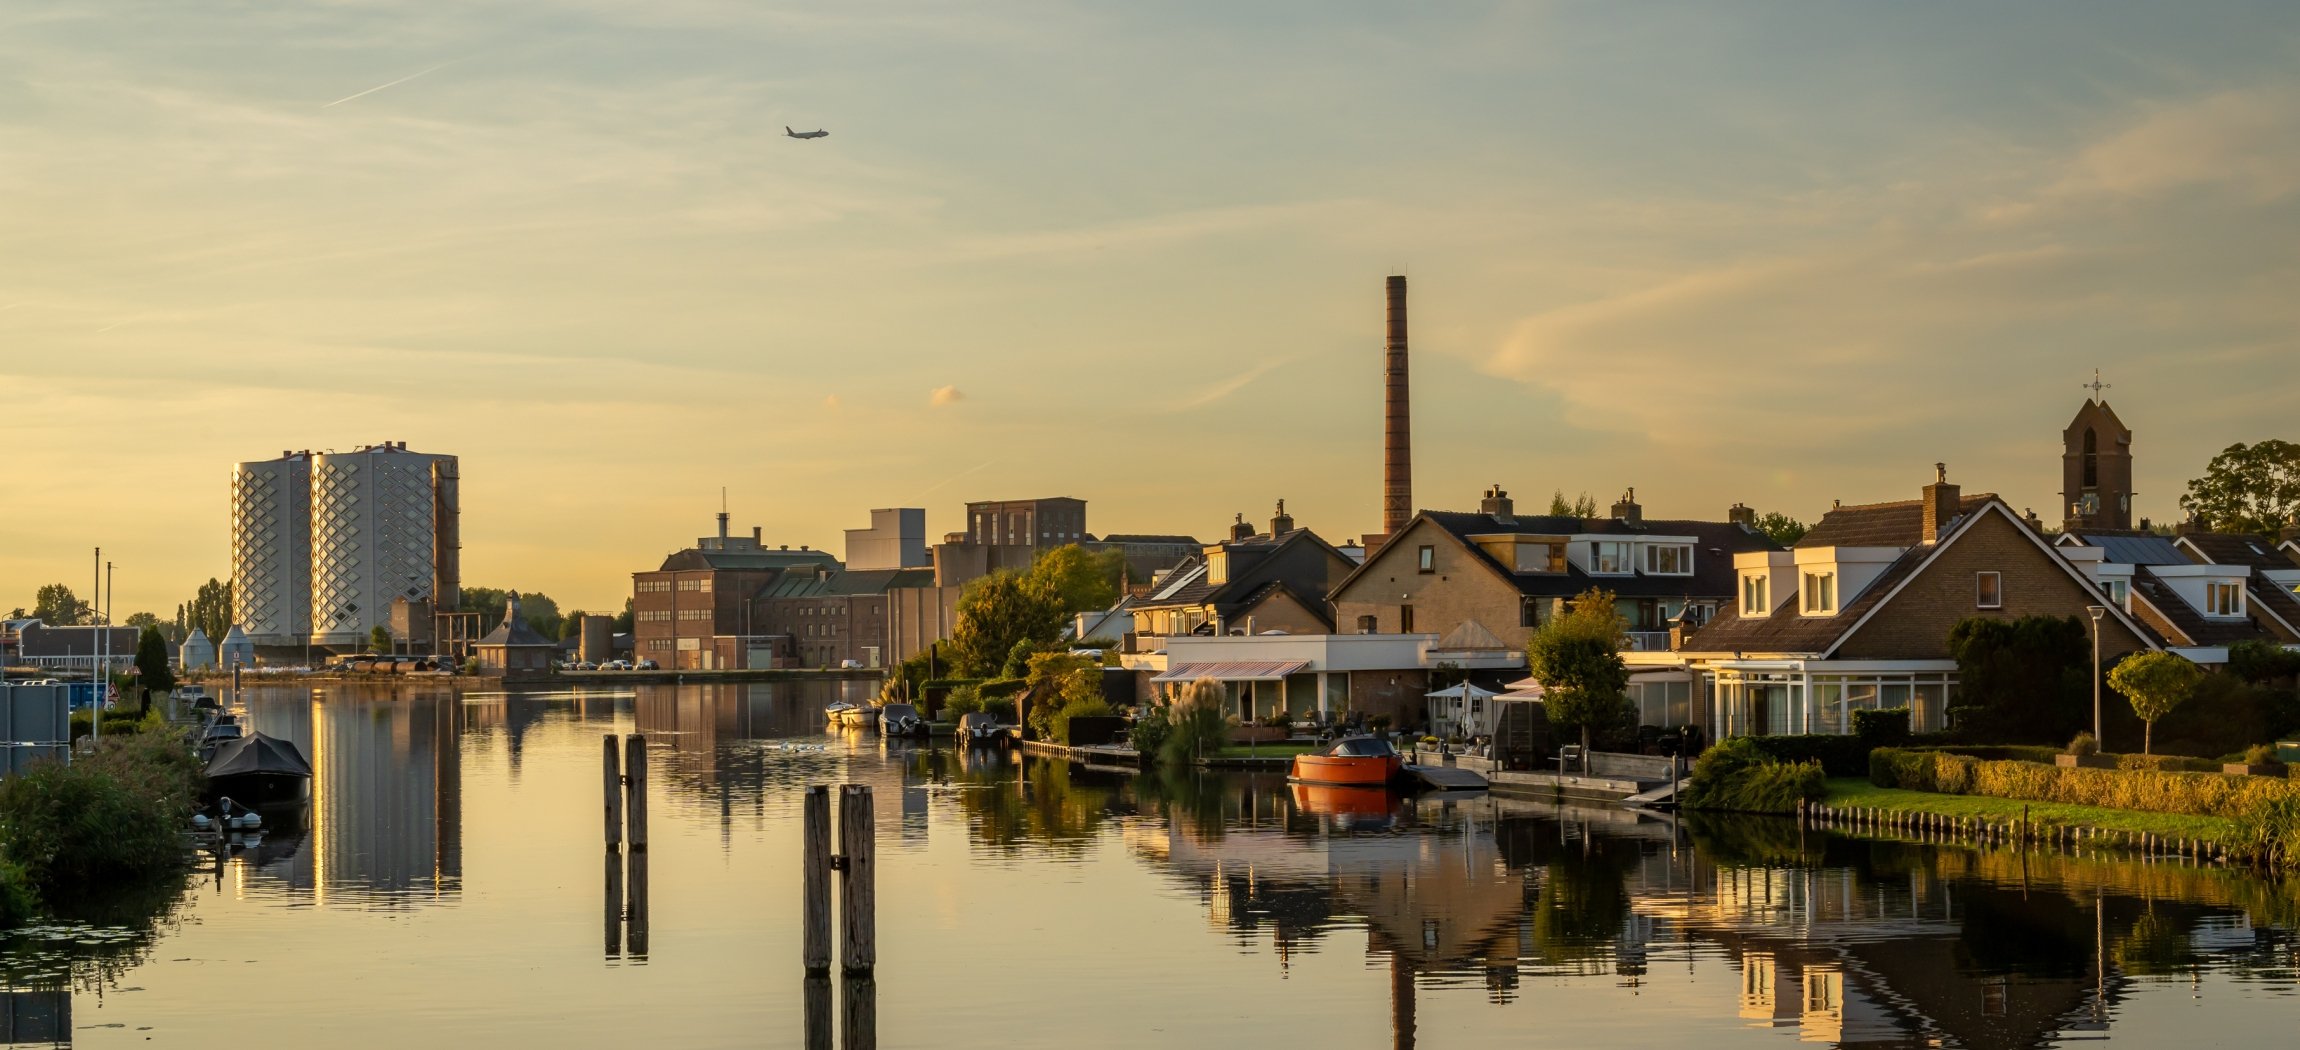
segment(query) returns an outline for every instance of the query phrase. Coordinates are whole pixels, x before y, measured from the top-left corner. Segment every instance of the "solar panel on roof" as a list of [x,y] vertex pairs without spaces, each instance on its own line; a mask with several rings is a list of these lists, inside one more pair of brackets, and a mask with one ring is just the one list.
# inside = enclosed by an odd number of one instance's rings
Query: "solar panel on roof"
[[2086,535],[2082,538],[2089,544],[2104,549],[2108,562],[2128,564],[2184,564],[2189,560],[2181,555],[2170,539],[2159,536],[2106,536]]

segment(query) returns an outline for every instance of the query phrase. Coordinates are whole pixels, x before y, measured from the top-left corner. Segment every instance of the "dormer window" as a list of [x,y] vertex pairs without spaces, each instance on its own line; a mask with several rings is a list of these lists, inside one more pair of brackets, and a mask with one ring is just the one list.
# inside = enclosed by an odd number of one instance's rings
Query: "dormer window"
[[1212,586],[1226,584],[1228,580],[1227,563],[1227,552],[1217,550],[1207,553],[1207,583]]
[[1656,544],[1645,547],[1645,572],[1654,575],[1688,575],[1692,573],[1693,549],[1690,545],[1668,544]]
[[1591,543],[1592,551],[1591,573],[1596,574],[1628,574],[1634,572],[1631,543],[1616,541],[1596,541]]
[[2245,614],[2243,591],[2242,585],[2237,581],[2207,581],[2205,589],[2206,605],[2204,611],[2206,615],[2225,617],[2239,617]]
[[2104,581],[2103,588],[2111,602],[2126,611],[2130,612],[2129,589],[2129,581],[2122,579],[2111,579]]
[[1764,615],[1770,613],[1772,606],[1770,596],[1769,577],[1762,574],[1752,574],[1743,576],[1742,585],[1742,613],[1746,616]]
[[1551,545],[1546,543],[1516,543],[1514,553],[1515,571],[1519,573],[1545,573],[1553,571],[1551,557]]
[[1803,574],[1803,615],[1829,615],[1837,612],[1836,573],[1832,572],[1811,572]]

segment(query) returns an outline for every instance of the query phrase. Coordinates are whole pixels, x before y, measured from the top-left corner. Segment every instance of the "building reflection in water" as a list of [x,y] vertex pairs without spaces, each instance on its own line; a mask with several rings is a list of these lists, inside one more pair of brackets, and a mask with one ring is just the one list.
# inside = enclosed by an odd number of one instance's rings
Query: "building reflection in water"
[[452,691],[412,694],[341,689],[303,695],[288,690],[249,699],[249,722],[259,731],[293,741],[311,760],[314,772],[310,804],[296,813],[270,815],[262,844],[241,854],[234,864],[238,888],[245,895],[294,897],[320,904],[411,905],[451,898],[460,892],[463,704]]

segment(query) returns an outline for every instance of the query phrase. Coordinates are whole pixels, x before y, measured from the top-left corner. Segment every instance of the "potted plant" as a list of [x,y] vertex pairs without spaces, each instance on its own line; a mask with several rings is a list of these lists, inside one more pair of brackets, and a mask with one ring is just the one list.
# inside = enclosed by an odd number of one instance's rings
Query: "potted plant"
[[2246,749],[2243,763],[2231,763],[2222,765],[2222,772],[2229,775],[2286,776],[2286,765],[2278,758],[2277,750],[2273,745],[2258,744]]
[[2055,756],[2055,765],[2065,768],[2116,768],[2115,757],[2100,754],[2097,741],[2090,733],[2080,732],[2071,741],[2064,753]]

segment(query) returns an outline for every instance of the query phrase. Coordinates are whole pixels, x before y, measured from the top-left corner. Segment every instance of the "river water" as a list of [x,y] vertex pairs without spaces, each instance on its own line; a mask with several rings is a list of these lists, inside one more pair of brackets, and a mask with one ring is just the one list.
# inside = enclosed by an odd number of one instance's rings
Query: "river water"
[[[1859,842],[1768,821],[1675,822],[1603,807],[1298,792],[1273,775],[1138,777],[823,732],[819,710],[843,686],[750,685],[508,694],[304,688],[250,690],[247,722],[300,744],[319,772],[308,811],[206,867],[181,890],[131,897],[88,924],[9,937],[2,1042],[73,1046],[616,1047],[807,1046],[809,997],[799,961],[799,807],[807,784],[867,783],[877,806],[879,962],[875,981],[817,985],[817,1036],[862,1024],[882,1047],[1790,1046],[2029,1047],[2106,1039],[2135,1046],[2289,1045],[2295,1026],[2295,888],[2237,872],[2076,856]],[[601,845],[601,736],[635,731],[651,744],[645,929],[625,924]]]

